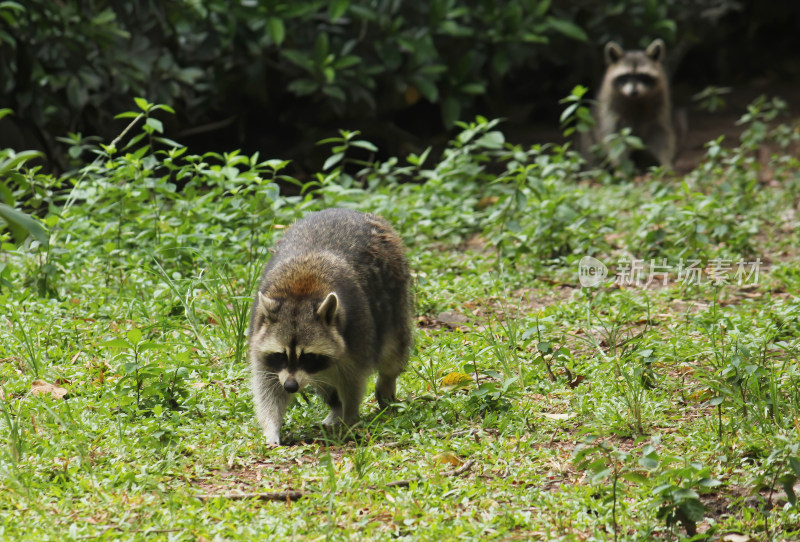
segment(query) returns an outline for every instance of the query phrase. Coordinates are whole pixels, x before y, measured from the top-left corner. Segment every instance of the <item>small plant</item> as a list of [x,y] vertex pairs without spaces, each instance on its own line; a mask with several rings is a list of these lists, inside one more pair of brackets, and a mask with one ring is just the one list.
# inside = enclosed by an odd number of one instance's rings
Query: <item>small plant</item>
[[[800,476],[800,445],[796,436],[786,432],[780,432],[770,438],[770,442],[765,445],[772,449],[761,465],[761,469],[753,480],[754,494],[763,504],[760,508],[763,514],[765,535],[767,540],[771,540],[773,535],[770,523],[770,515],[773,509],[773,501],[776,491],[776,487],[779,483],[785,494],[786,499],[793,508],[798,509],[798,500],[794,487]],[[765,499],[759,491],[763,489],[769,490]]]
[[769,137],[770,133],[769,129],[769,124],[778,118],[787,115],[788,105],[783,99],[777,98],[769,99],[763,95],[747,106],[747,111],[737,122],[737,124],[747,126],[740,137],[743,149],[754,150]]
[[657,518],[663,520],[668,530],[679,523],[685,530],[688,536],[695,536],[697,532],[697,523],[703,519],[706,510],[700,499],[699,493],[718,487],[722,482],[710,477],[710,470],[698,462],[688,461],[679,457],[663,456],[658,456],[654,450],[648,449],[643,455],[648,463],[655,461],[659,463],[652,474],[659,483],[652,491],[654,498],[653,504],[657,509],[656,514]]
[[617,393],[624,401],[627,411],[626,421],[631,431],[635,434],[641,435],[645,434],[644,421],[645,416],[644,407],[647,400],[647,391],[645,382],[646,368],[633,357],[621,359],[616,357],[613,359],[614,365],[614,372],[619,376],[614,380]]
[[[16,243],[20,244],[30,235],[46,248],[49,242],[49,235],[41,222],[16,207],[19,196],[23,197],[24,193],[19,193],[29,184],[21,170],[28,162],[40,157],[41,153],[34,151],[23,151],[18,153],[10,149],[0,149],[0,215]],[[8,109],[0,109],[0,120],[12,112]],[[0,234],[4,230],[0,229]]]
[[11,402],[6,393],[4,387],[0,386],[0,390],[2,397],[0,397],[0,407],[6,427],[8,433],[6,438],[8,455],[12,465],[16,466],[22,460],[26,450],[26,441],[25,432],[21,423],[22,402],[17,400],[17,409],[16,413],[12,412],[11,407]]
[[189,373],[184,365],[190,360],[186,352],[176,352],[171,358],[178,362],[172,369],[169,365],[148,359],[146,353],[156,351],[166,351],[172,349],[170,345],[144,339],[141,329],[133,328],[125,333],[125,338],[118,337],[104,342],[101,347],[122,352],[132,352],[132,356],[122,363],[122,374],[116,385],[119,405],[124,408],[134,403],[135,409],[132,413],[141,412],[154,414],[158,416],[166,409],[178,409],[187,395],[184,382]]
[[491,369],[479,369],[476,365],[468,363],[462,367],[466,374],[474,374],[478,385],[470,391],[466,407],[468,412],[473,416],[485,416],[490,412],[494,413],[508,411],[511,406],[511,402],[518,394],[520,388],[519,381],[519,375],[510,376]]
[[535,359],[543,365],[550,381],[554,382],[558,379],[553,369],[560,368],[566,374],[568,382],[571,386],[576,384],[576,380],[577,376],[572,373],[568,366],[572,356],[570,350],[563,344],[554,348],[552,340],[546,340],[544,335],[551,331],[555,326],[555,317],[551,315],[544,317],[537,313],[535,326],[526,330],[522,335],[522,341],[528,341],[535,333],[536,337],[536,342],[535,347],[536,355]]
[[13,305],[9,307],[12,326],[11,330],[4,330],[7,335],[15,340],[20,350],[23,354],[26,363],[33,376],[38,378],[42,369],[41,348],[39,342],[40,338],[34,333],[27,323],[27,314],[19,312],[18,308]]
[[692,100],[696,102],[699,109],[712,113],[725,108],[726,104],[725,95],[730,93],[732,89],[729,87],[719,87],[710,85],[692,96]]
[[638,153],[645,151],[645,147],[640,138],[632,134],[631,128],[623,128],[618,132],[607,135],[602,142],[605,158],[604,166],[616,168],[624,177],[632,177],[636,172],[637,164],[634,158]]
[[562,112],[560,118],[560,122],[563,132],[564,137],[568,138],[578,134],[583,134],[587,133],[594,127],[595,123],[590,106],[585,104],[587,101],[585,97],[589,89],[579,85],[574,87],[570,95],[559,101],[559,103],[566,106]]
[[584,436],[582,442],[576,446],[573,452],[573,461],[579,469],[590,471],[590,479],[593,484],[598,485],[610,483],[610,493],[603,498],[603,502],[611,504],[611,511],[612,527],[615,541],[619,538],[619,520],[618,507],[624,507],[624,502],[620,494],[620,481],[625,480],[635,484],[641,483],[645,480],[643,476],[633,470],[632,457],[630,453],[619,449],[608,441],[600,439],[597,435],[589,433]]

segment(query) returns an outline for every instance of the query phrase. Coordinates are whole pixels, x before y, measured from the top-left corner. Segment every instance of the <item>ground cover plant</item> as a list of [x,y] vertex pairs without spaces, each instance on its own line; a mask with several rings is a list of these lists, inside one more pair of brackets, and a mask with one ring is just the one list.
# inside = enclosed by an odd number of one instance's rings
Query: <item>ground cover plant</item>
[[[25,155],[2,151],[2,192],[8,223],[0,255],[0,538],[26,540],[390,539],[607,540],[695,539],[790,540],[800,536],[795,484],[800,474],[800,398],[797,204],[800,193],[797,125],[781,121],[782,101],[759,100],[741,117],[745,129],[739,142],[711,141],[701,165],[683,177],[658,171],[634,178],[584,170],[568,144],[524,147],[505,140],[500,122],[479,118],[461,128],[439,159],[426,153],[375,163],[363,159],[375,146],[347,130],[320,144],[331,153],[322,171],[304,179],[289,178],[282,159],[237,153],[194,155],[162,133],[167,108],[138,100],[129,128],[112,142],[95,147],[73,138],[73,170],[58,178],[44,173]],[[392,412],[381,412],[373,400],[364,402],[361,425],[337,434],[323,433],[324,404],[313,396],[300,397],[285,415],[284,447],[265,446],[251,410],[245,354],[250,299],[269,248],[295,218],[332,205],[377,212],[392,222],[407,244],[417,295],[416,347]]]

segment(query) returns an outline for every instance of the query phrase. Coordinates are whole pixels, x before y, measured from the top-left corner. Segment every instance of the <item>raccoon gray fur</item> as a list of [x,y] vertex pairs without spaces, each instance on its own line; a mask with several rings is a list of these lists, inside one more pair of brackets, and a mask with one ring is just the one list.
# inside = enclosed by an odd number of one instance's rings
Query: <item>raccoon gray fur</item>
[[663,41],[657,38],[644,51],[638,50],[624,51],[621,46],[614,42],[607,43],[604,50],[606,69],[594,110],[595,126],[582,146],[585,152],[592,144],[599,144],[607,156],[608,152],[605,142],[607,136],[627,128],[643,142],[645,149],[627,153],[611,164],[617,167],[622,160],[629,159],[641,170],[657,164],[667,169],[672,169],[676,150],[676,138],[673,123],[669,82],[664,67],[666,49]]
[[397,377],[405,369],[412,343],[410,274],[401,239],[383,218],[344,209],[330,209],[310,214],[289,228],[265,267],[252,308],[249,335],[249,352],[252,390],[257,418],[269,444],[280,444],[280,431],[285,410],[292,395],[308,386],[314,387],[331,408],[323,423],[327,425],[357,422],[368,377],[377,370],[375,396],[382,407],[395,399]]

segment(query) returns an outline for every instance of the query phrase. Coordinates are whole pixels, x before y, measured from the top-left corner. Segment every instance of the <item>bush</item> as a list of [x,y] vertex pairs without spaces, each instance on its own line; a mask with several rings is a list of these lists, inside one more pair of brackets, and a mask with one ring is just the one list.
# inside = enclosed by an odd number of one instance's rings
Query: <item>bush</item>
[[500,4],[437,0],[424,3],[381,1],[229,2],[225,1],[128,3],[31,0],[25,3],[0,2],[0,76],[3,104],[15,110],[24,121],[23,132],[34,133],[52,156],[53,135],[79,130],[100,131],[107,137],[111,112],[124,108],[134,94],[174,106],[186,124],[206,123],[224,112],[239,114],[237,104],[264,109],[275,119],[290,103],[296,116],[313,103],[313,117],[341,116],[355,108],[373,116],[401,109],[422,99],[441,106],[443,124],[451,126],[491,81],[535,58],[554,35],[585,41],[586,34],[568,20],[554,16],[549,2],[517,0]]

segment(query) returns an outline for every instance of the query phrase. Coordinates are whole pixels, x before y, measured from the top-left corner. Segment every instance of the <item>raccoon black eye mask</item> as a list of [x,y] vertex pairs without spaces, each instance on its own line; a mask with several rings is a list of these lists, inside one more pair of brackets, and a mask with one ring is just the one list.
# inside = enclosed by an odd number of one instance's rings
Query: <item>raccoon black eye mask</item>
[[380,405],[385,406],[395,400],[396,379],[406,366],[412,344],[410,275],[401,240],[386,221],[376,216],[343,209],[330,209],[309,215],[289,228],[265,267],[253,304],[249,334],[249,352],[252,390],[256,415],[267,442],[274,445],[280,444],[280,432],[288,403],[293,394],[307,387],[313,387],[331,408],[323,424],[356,423],[368,379],[376,371],[375,395]]
[[614,80],[614,86],[621,89],[627,85],[641,85],[646,88],[652,88],[656,83],[656,78],[647,74],[628,74],[617,76]]
[[299,368],[310,374],[314,374],[330,367],[332,363],[332,359],[328,356],[318,354],[302,353],[293,364],[286,353],[271,353],[264,356],[262,362],[268,369],[277,372],[286,369],[295,368]]

